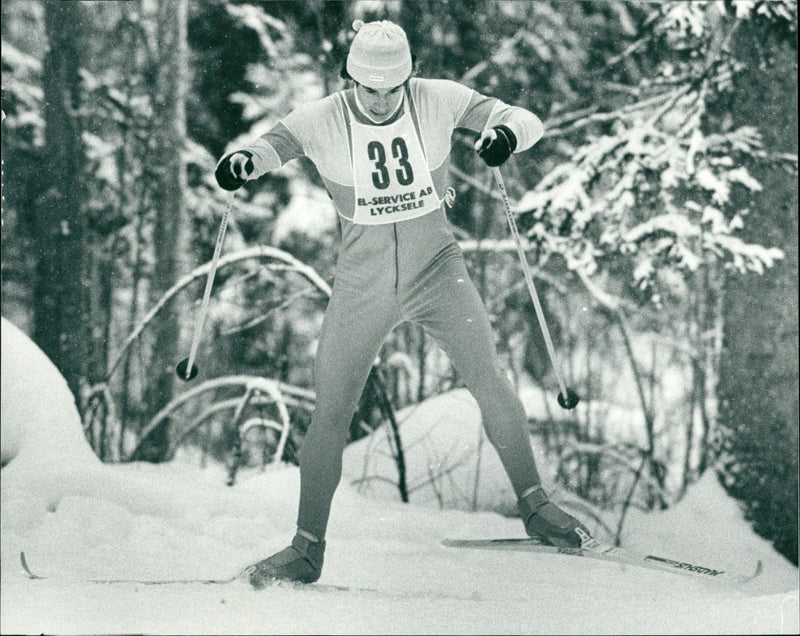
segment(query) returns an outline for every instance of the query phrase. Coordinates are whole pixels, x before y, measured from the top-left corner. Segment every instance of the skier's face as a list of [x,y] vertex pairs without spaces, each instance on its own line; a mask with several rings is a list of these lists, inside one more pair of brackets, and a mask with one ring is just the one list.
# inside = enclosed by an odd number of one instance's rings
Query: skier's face
[[360,102],[372,117],[379,119],[384,118],[391,114],[397,106],[402,96],[402,85],[393,88],[381,89],[372,88],[357,84],[356,89]]

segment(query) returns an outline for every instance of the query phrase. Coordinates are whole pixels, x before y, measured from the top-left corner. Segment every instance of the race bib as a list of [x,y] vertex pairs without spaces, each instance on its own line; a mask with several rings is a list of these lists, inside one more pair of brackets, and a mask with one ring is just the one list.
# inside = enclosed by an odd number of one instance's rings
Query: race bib
[[392,124],[384,126],[369,126],[355,122],[351,112],[353,173],[355,189],[354,223],[367,225],[392,223],[413,219],[438,209],[441,203],[435,189],[424,153],[410,114],[406,112],[402,117]]

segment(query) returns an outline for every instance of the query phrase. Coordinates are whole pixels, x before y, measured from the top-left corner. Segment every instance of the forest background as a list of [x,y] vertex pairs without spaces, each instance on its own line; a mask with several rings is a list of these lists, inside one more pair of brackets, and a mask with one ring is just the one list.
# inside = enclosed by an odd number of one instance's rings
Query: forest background
[[[797,11],[793,0],[694,2],[441,2],[430,0],[342,2],[254,2],[210,0],[2,1],[2,313],[32,337],[58,367],[75,395],[87,438],[103,461],[167,461],[183,450],[197,449],[201,461],[225,462],[232,486],[238,470],[278,460],[294,462],[313,407],[313,354],[334,271],[338,234],[337,216],[312,164],[298,161],[245,186],[236,196],[198,354],[200,377],[187,384],[176,379],[175,364],[188,354],[221,218],[231,201],[212,178],[216,160],[226,151],[267,131],[297,104],[344,88],[339,72],[353,34],[352,20],[393,19],[407,30],[418,76],[451,79],[536,112],[545,123],[544,140],[503,167],[564,375],[583,399],[577,410],[565,414],[546,399],[529,421],[531,433],[553,459],[558,483],[601,510],[658,509],[673,504],[699,476],[711,469],[742,504],[755,529],[796,565],[798,533]],[[453,141],[452,185],[457,194],[448,215],[491,316],[503,365],[519,387],[540,387],[552,396],[556,382],[491,175],[471,149],[471,135],[458,130]],[[352,441],[385,427],[393,442],[399,498],[410,499],[399,411],[462,384],[440,349],[417,326],[398,327],[381,352],[349,432]]]

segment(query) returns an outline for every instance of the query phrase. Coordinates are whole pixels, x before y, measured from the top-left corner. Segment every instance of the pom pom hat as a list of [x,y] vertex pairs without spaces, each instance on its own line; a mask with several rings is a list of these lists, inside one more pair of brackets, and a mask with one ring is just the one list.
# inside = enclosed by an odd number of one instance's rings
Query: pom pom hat
[[406,34],[401,27],[389,21],[385,21],[365,23],[359,19],[352,24],[356,34],[352,42],[346,64],[347,73],[357,82],[372,89],[392,88],[403,84],[410,76],[412,69],[412,60]]

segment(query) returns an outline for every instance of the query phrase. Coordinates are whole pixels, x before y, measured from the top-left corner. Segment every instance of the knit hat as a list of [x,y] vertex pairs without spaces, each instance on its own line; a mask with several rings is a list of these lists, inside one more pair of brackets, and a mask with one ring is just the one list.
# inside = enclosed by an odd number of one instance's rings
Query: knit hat
[[352,78],[359,83],[370,88],[392,88],[403,84],[411,74],[412,62],[407,36],[401,27],[389,21],[371,22],[365,24],[361,19],[353,22],[353,29],[357,32],[352,42],[346,64],[347,71]]

